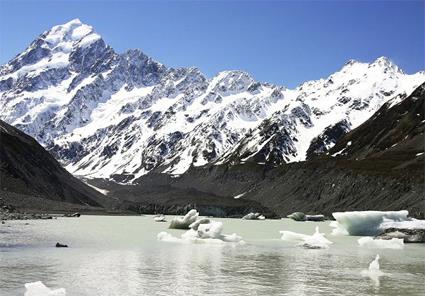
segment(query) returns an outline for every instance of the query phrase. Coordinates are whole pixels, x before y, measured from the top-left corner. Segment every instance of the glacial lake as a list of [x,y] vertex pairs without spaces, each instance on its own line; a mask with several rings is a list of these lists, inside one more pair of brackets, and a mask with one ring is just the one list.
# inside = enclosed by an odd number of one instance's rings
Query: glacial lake
[[[222,243],[214,244],[174,243],[157,240],[157,234],[163,230],[179,237],[185,230],[168,230],[168,223],[154,222],[152,216],[83,216],[79,218],[60,218],[52,220],[8,221],[0,227],[0,296],[25,295],[24,283],[41,281],[50,288],[66,288],[67,296],[146,295],[326,295],[425,295],[425,245],[409,244],[402,250],[360,248],[357,242],[358,237],[330,235],[329,222],[296,222],[288,219],[280,220],[250,221],[238,219],[213,219],[224,223],[224,234],[236,233],[244,238],[245,244]],[[279,230],[288,230],[312,235],[317,224],[334,244],[328,249],[308,249],[280,240]],[[360,274],[366,268],[376,255],[380,255],[381,272],[387,273],[377,282]],[[56,242],[68,244],[70,248],[55,248]]]

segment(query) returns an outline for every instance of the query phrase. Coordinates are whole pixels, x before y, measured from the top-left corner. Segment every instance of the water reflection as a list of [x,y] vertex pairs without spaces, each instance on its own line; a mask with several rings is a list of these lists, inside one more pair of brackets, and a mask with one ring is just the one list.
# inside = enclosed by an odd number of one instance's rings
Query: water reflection
[[[24,229],[8,236],[0,235],[0,243],[6,243],[5,239],[13,239],[14,243],[24,244],[25,248],[8,248],[6,252],[0,252],[0,295],[23,296],[25,282],[41,281],[50,287],[65,287],[69,296],[118,295],[245,295],[366,295],[424,295],[425,289],[422,283],[425,277],[424,249],[417,246],[406,246],[404,251],[382,250],[383,271],[391,271],[391,277],[379,277],[379,285],[368,278],[362,278],[361,273],[375,255],[371,251],[358,248],[355,239],[339,238],[329,250],[310,250],[297,247],[274,238],[283,227],[275,222],[262,221],[252,233],[238,220],[227,221],[234,232],[242,232],[247,245],[221,244],[185,244],[160,242],[156,240],[156,235],[165,225],[149,224],[151,219],[139,220],[131,217],[131,227],[126,228],[126,232],[120,231],[128,222],[121,216],[115,226],[113,218],[90,217],[85,229],[80,226],[84,219],[66,220],[55,223],[34,225],[29,232]],[[61,241],[69,243],[73,247],[66,249],[55,249],[50,242]],[[270,233],[269,239],[250,241],[249,238],[259,232]],[[306,224],[305,234],[311,232],[311,225]],[[176,231],[174,235],[179,236],[181,232]],[[304,224],[298,224],[301,229]]]

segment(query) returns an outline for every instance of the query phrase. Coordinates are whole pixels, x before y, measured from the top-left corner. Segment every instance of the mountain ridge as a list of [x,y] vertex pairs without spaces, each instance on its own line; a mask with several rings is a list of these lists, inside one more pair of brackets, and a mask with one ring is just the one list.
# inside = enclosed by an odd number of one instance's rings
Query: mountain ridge
[[139,50],[129,50],[119,55],[89,26],[74,20],[66,24],[56,26],[40,35],[25,51],[0,68],[0,88],[1,118],[34,137],[41,143],[72,173],[87,178],[105,178],[128,184],[150,172],[180,175],[193,166],[197,167],[212,163],[218,164],[230,161],[238,163],[251,162],[277,165],[304,160],[309,157],[306,153],[326,152],[347,132],[361,124],[390,99],[409,95],[414,87],[425,80],[425,73],[407,75],[387,58],[382,57],[369,64],[350,60],[337,72],[324,79],[306,82],[293,90],[267,83],[257,82],[246,72],[234,70],[220,72],[210,80],[196,68],[169,68],[153,60]]

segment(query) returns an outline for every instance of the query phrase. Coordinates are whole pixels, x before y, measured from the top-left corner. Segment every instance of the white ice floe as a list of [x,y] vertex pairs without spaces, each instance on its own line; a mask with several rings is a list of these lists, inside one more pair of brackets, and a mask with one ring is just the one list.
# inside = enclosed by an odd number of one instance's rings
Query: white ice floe
[[166,222],[166,220],[165,216],[161,214],[162,215],[158,215],[153,218],[155,222]]
[[336,212],[332,214],[336,221],[331,223],[330,226],[335,228],[332,233],[333,234],[364,235],[371,235],[371,236],[379,234],[382,230],[381,225],[384,222],[394,222],[407,221],[411,219],[407,217],[408,215],[408,211],[405,210],[401,211],[363,211],[341,212]]
[[315,232],[313,235],[308,235],[294,232],[290,231],[279,231],[282,235],[281,239],[286,241],[293,242],[298,242],[298,245],[311,249],[327,249],[334,242],[332,242],[327,239],[326,238],[324,234],[319,232],[319,227],[316,227]]
[[157,235],[157,239],[162,241],[171,242],[194,243],[219,243],[228,242],[239,243],[243,243],[242,238],[236,234],[227,235],[222,233],[223,229],[223,225],[222,222],[211,221],[208,223],[195,223],[190,226],[194,227],[192,228],[181,235],[181,238],[177,238],[166,232],[161,232]]
[[195,209],[191,209],[184,217],[177,217],[171,220],[169,228],[172,229],[189,229],[189,226],[193,223],[198,219],[199,214]]
[[369,268],[367,270],[363,270],[361,271],[361,275],[364,277],[368,277],[374,281],[376,285],[379,285],[379,277],[386,275],[388,275],[387,274],[381,271],[380,268],[379,261],[380,257],[379,254],[377,254],[374,260],[369,264]]
[[25,286],[26,290],[24,296],[65,296],[66,292],[64,288],[57,289],[53,290],[45,286],[41,281],[36,281],[38,282],[26,283]]
[[387,240],[379,239],[375,239],[371,237],[363,237],[359,239],[358,238],[358,243],[361,247],[368,248],[389,249],[403,249],[404,247],[404,243],[403,239],[395,238],[394,238]]

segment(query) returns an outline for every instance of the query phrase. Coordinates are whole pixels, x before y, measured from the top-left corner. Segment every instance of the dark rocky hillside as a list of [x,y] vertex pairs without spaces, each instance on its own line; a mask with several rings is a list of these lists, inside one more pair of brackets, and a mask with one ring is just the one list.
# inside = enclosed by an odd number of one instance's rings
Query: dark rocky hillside
[[401,102],[391,107],[392,102],[390,101],[383,105],[370,119],[360,126],[346,135],[329,151],[329,155],[341,153],[336,157],[361,160],[367,159],[394,170],[403,169],[405,173],[411,173],[423,175],[424,163],[424,138],[425,122],[424,118],[425,98],[425,83],[419,87],[407,98]]
[[75,210],[79,209],[96,210],[104,209],[103,207],[112,207],[113,203],[111,200],[74,177],[68,172],[41,146],[32,138],[15,128],[0,120],[0,196],[4,202],[23,209],[58,210]]

